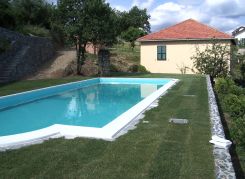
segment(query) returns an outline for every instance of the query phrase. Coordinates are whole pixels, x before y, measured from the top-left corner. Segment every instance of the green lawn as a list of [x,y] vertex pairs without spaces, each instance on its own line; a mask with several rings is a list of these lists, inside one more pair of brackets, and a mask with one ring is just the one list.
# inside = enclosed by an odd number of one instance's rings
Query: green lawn
[[[172,77],[181,79],[181,81],[163,97],[161,98],[159,106],[147,112],[144,120],[149,120],[148,124],[140,122],[135,129],[122,136],[113,142],[92,139],[78,138],[73,140],[55,139],[47,141],[42,144],[35,145],[15,150],[0,153],[0,178],[92,178],[103,178],[107,179],[114,178],[121,178],[125,179],[134,178],[178,178],[195,179],[199,178],[208,179],[215,178],[215,171],[212,151],[212,147],[208,142],[211,136],[207,94],[205,77],[190,75],[167,75],[147,74],[139,77]],[[3,95],[26,90],[81,79],[77,77],[65,79],[19,82],[0,88],[0,95]],[[185,118],[189,119],[189,125],[176,125],[168,123],[169,117]],[[191,95],[197,95],[194,97],[185,97],[186,94]]]

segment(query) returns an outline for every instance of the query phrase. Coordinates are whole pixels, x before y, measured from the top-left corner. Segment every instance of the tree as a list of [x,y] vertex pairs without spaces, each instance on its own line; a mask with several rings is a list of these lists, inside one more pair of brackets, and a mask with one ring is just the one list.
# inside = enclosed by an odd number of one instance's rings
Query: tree
[[50,18],[52,15],[52,5],[51,5],[44,0],[14,0],[13,2],[12,0],[13,11],[14,11],[17,22],[17,25],[21,26],[24,25],[38,25],[44,27],[48,29],[50,28]]
[[92,42],[95,46],[96,44],[105,45],[112,44],[116,39],[116,33],[115,26],[116,28],[115,19],[115,14],[110,7],[108,3],[103,0],[60,0],[58,4],[58,8],[60,20],[68,37],[76,44],[77,54],[77,73],[80,73],[80,67],[83,63],[85,59],[85,51],[87,43]]
[[123,32],[122,33],[121,35],[123,39],[129,42],[130,42],[130,44],[132,48],[133,50],[135,46],[135,43],[136,39],[137,39],[142,36],[146,34],[143,30],[138,28],[130,27],[127,31]]
[[207,45],[205,49],[201,51],[199,47],[196,48],[196,54],[190,58],[194,61],[194,67],[199,73],[204,74],[209,74],[212,79],[216,77],[222,77],[227,76],[229,68],[228,67],[229,61],[231,56],[230,47],[214,39],[211,44],[212,45]]
[[1,0],[0,3],[0,25],[1,27],[10,28],[14,28],[15,24],[15,19],[13,11],[11,5],[10,0]]
[[121,31],[126,31],[130,28],[128,27],[140,28],[144,31],[148,33],[150,32],[150,22],[149,24],[150,15],[147,14],[147,10],[145,9],[139,9],[136,5],[129,10],[129,12],[124,12],[118,13],[118,15],[120,19],[120,27]]

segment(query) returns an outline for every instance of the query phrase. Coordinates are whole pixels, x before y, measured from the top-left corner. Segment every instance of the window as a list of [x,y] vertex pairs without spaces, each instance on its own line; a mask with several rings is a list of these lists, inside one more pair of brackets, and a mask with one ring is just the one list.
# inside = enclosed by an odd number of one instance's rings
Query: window
[[245,38],[241,38],[238,42],[238,45],[241,47],[245,47]]
[[166,60],[166,46],[157,46],[157,60]]

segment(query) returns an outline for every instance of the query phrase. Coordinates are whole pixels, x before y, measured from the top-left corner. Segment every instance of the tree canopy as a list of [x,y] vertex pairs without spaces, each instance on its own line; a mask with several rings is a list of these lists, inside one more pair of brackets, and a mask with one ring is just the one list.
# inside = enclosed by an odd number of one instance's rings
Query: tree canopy
[[197,46],[196,53],[192,58],[194,66],[194,67],[199,73],[204,74],[209,74],[212,78],[219,77],[223,77],[227,75],[229,70],[228,66],[228,62],[230,58],[231,54],[231,50],[229,46],[224,44],[223,44],[215,39],[214,38],[211,45],[206,45],[208,46],[204,49],[206,50],[201,50]]
[[122,31],[121,37],[125,40],[129,42],[130,42],[132,48],[136,47],[135,46],[135,41],[140,37],[146,34],[142,29],[137,28],[133,27],[129,27],[128,30],[127,30],[123,32]]
[[92,42],[95,46],[96,44],[105,45],[109,45],[115,42],[117,35],[115,27],[116,27],[116,16],[111,8],[108,3],[103,0],[60,0],[58,6],[58,13],[65,30],[70,39],[73,39],[77,44],[78,64],[83,64],[84,58],[85,49],[88,42]]
[[51,5],[44,0],[16,0],[12,1],[12,7],[15,14],[16,20],[18,24],[16,25],[24,25],[26,24],[31,25],[39,25],[48,28],[50,27],[50,18],[52,14],[52,5]]
[[119,13],[121,29],[121,31],[127,31],[130,27],[139,28],[140,28],[147,33],[151,32],[150,31],[150,22],[149,24],[150,15],[147,14],[147,10],[145,9],[140,9],[136,6],[134,6],[127,12],[125,12]]
[[0,3],[0,26],[7,28],[13,28],[15,25],[15,17],[13,12],[11,6],[10,0],[1,0]]

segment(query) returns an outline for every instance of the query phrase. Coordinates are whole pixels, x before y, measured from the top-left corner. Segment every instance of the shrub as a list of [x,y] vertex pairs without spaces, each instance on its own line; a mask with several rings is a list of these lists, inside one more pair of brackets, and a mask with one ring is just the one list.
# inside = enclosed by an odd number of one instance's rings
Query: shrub
[[119,72],[119,71],[115,65],[114,64],[110,64],[110,71],[113,72]]
[[235,85],[235,84],[233,80],[229,78],[218,78],[215,85],[215,89],[221,102],[221,105],[224,111],[228,113],[231,119],[229,120],[231,121],[229,126],[232,138],[235,143],[241,146],[245,147],[245,95],[245,89]]
[[245,148],[245,129],[244,131],[245,127],[245,118],[239,118],[237,119],[232,121],[231,126],[231,135],[235,142],[237,144]]
[[217,93],[222,94],[226,94],[231,93],[231,89],[234,84],[234,81],[228,78],[217,78],[215,81],[215,89]]
[[217,78],[215,81],[215,91],[221,95],[223,95],[231,93],[236,95],[240,95],[245,94],[245,90],[242,88],[238,86],[236,86],[235,82],[230,78]]
[[130,72],[135,72],[144,73],[148,73],[148,72],[144,66],[140,65],[137,65],[135,64],[129,67],[129,69]]
[[42,27],[33,25],[26,25],[19,27],[17,30],[21,33],[25,35],[32,35],[42,37],[50,37],[50,34],[49,30],[46,29]]
[[56,44],[60,46],[64,46],[65,33],[63,29],[62,30],[62,26],[54,23],[53,22],[52,27],[50,32],[53,40]]
[[223,101],[223,106],[224,110],[228,112],[232,118],[236,118],[243,117],[245,116],[245,96],[238,96],[234,94],[227,94],[229,95],[225,95]]
[[199,46],[196,49],[196,54],[190,58],[193,60],[194,71],[196,69],[199,73],[204,74],[209,74],[211,77],[211,79],[218,77],[223,77],[227,76],[228,72],[228,61],[231,55],[229,47],[226,45],[224,45],[215,39],[214,39],[211,46],[208,45],[204,50],[200,50]]

